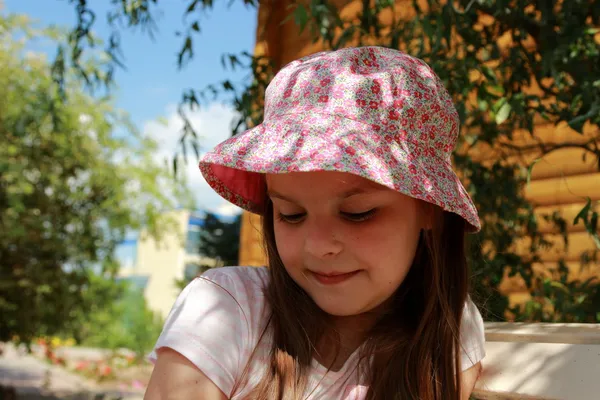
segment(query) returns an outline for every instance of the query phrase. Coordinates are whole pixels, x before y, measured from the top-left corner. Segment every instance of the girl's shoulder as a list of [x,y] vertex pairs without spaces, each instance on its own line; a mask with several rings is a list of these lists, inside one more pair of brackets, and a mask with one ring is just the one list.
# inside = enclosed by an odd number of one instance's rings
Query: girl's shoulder
[[262,292],[268,284],[269,274],[266,267],[236,266],[228,266],[226,267],[212,268],[206,271],[196,279],[204,279],[221,285],[225,288],[231,287],[233,289],[246,288],[250,291],[257,291]]
[[269,275],[266,268],[242,267],[219,267],[207,271],[190,282],[179,294],[164,324],[163,329],[148,360],[156,362],[159,349],[165,347],[170,348],[181,354],[194,364],[226,394],[231,394],[236,380],[242,372],[259,340],[268,320],[270,309],[264,295]]
[[190,291],[193,297],[197,297],[206,303],[208,297],[223,310],[228,310],[232,316],[242,314],[245,320],[249,322],[253,331],[261,326],[268,307],[264,292],[269,282],[269,273],[266,267],[229,266],[209,269],[190,283],[186,289]]

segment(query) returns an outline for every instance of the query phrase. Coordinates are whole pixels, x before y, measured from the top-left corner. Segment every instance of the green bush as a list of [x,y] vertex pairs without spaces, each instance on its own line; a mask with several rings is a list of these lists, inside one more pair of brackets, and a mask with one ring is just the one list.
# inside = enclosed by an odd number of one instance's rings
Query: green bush
[[93,312],[83,315],[79,315],[70,327],[68,334],[72,335],[80,345],[116,350],[122,348],[126,348],[135,352],[138,358],[142,358],[153,346],[161,331],[164,322],[160,316],[148,308],[147,304],[142,291],[130,285],[126,282],[94,275],[90,279],[91,283],[85,295],[85,300],[93,303],[94,299],[99,296],[111,296],[115,300],[102,307],[89,306]]

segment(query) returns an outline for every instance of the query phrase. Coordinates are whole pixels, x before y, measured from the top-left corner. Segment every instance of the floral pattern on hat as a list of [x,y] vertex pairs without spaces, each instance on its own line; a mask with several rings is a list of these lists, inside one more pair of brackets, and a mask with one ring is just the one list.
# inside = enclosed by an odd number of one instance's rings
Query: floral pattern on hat
[[369,46],[313,54],[290,63],[276,75],[266,90],[264,122],[256,127],[226,140],[204,155],[200,161],[200,170],[211,187],[227,200],[250,212],[261,213],[264,207],[265,195],[264,174],[300,171],[335,171],[355,174],[407,195],[438,205],[445,210],[462,216],[471,226],[471,231],[479,231],[480,223],[476,208],[452,168],[451,157],[459,133],[459,118],[448,92],[430,67],[422,61],[399,51],[381,47]]

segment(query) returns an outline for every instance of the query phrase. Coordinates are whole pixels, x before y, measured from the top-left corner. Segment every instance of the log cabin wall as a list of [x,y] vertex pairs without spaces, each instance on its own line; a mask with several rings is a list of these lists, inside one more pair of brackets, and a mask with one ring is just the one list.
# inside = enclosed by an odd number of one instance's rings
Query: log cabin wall
[[[572,222],[576,214],[585,204],[585,197],[589,197],[595,202],[600,201],[600,173],[593,156],[584,160],[582,151],[566,147],[549,155],[537,163],[533,169],[531,183],[526,189],[526,196],[533,203],[540,214],[547,214],[556,211],[561,212],[568,222],[569,246],[566,250],[558,230],[549,223],[541,222],[541,231],[550,234],[549,238],[558,245],[543,255],[543,263],[537,266],[538,273],[543,273],[547,266],[555,265],[560,257],[565,257],[572,277],[586,278],[594,275],[600,276],[599,263],[593,264],[581,271],[580,259],[583,252],[592,251],[595,247],[590,237],[583,229],[583,224],[574,226]],[[282,24],[288,12],[287,6],[296,2],[292,0],[266,0],[260,2],[258,14],[257,40],[255,50],[256,55],[269,55],[277,69],[297,58],[322,50],[319,43],[313,43],[307,30],[301,34],[292,20]],[[260,228],[260,219],[255,215],[244,213],[242,221],[240,251],[240,265],[262,266],[267,262],[261,241]],[[569,141],[582,142],[594,136],[594,128],[587,126],[583,135],[576,133],[565,124],[555,127],[551,124],[540,122],[535,127],[537,137],[556,143]],[[528,296],[523,282],[518,279],[507,279],[503,282],[501,290],[510,296],[511,303],[523,301]],[[334,0],[344,17],[356,16],[362,6],[361,1]],[[397,18],[411,18],[414,14],[411,0],[397,0]],[[526,132],[515,132],[514,141],[521,144],[532,141],[530,134]],[[481,149],[472,156],[489,158],[494,155],[493,149]],[[535,159],[535,155],[526,155],[518,160],[525,166]],[[527,251],[527,242],[520,242],[517,247],[521,253]],[[386,18],[391,18],[391,13],[381,16],[384,23]],[[508,44],[509,39],[498,38]],[[530,91],[535,92],[538,88],[532,87]]]

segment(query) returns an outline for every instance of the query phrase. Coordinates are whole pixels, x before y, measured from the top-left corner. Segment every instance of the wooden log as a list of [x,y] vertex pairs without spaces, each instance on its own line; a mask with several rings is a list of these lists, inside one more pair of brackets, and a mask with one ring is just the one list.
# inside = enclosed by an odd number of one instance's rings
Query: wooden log
[[600,200],[600,172],[588,174],[548,179],[533,181],[526,187],[525,192],[526,197],[535,204],[543,206],[569,204],[585,202],[587,197],[591,198],[593,202]]
[[[573,261],[565,263],[568,269],[568,281],[573,281],[577,279],[583,281],[592,278],[600,279],[600,262],[592,263],[583,266],[580,262]],[[499,289],[504,294],[518,293],[527,291],[526,285],[523,279],[519,276],[508,277],[508,269],[507,269]],[[552,278],[554,270],[555,272],[557,267],[557,262],[547,262],[543,263],[537,263],[532,266],[535,276]]]
[[[535,212],[538,222],[538,230],[542,233],[560,233],[559,229],[553,222],[544,220],[544,216],[550,215],[555,212],[559,213],[561,217],[565,219],[567,232],[571,233],[582,232],[586,229],[581,221],[576,225],[573,224],[575,218],[585,205],[585,203],[566,204],[561,205],[541,206],[536,208]],[[600,208],[596,205],[596,209]]]

